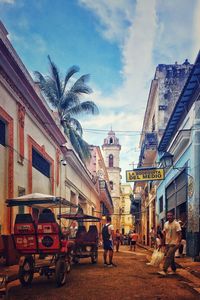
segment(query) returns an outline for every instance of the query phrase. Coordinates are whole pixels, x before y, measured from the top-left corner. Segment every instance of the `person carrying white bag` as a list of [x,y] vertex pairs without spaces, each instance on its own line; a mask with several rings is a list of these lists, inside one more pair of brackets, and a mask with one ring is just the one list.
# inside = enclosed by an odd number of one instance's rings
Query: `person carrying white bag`
[[158,267],[163,260],[164,256],[164,254],[162,250],[163,249],[155,249],[152,255],[151,260],[149,263],[146,264],[149,265],[153,266]]

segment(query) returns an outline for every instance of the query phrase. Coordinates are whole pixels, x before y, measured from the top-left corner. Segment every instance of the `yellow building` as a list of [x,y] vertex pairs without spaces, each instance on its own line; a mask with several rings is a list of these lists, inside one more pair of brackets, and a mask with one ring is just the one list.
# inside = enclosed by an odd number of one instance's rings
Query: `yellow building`
[[120,203],[120,232],[122,232],[124,234],[130,233],[129,232],[132,228],[133,230],[133,216],[130,214],[131,202],[130,196],[133,194],[132,189],[130,184],[121,184]]

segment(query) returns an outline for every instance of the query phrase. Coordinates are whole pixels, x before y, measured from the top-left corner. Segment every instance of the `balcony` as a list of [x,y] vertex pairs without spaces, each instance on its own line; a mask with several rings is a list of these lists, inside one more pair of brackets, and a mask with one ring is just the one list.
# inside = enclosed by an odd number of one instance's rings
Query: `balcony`
[[100,201],[104,203],[109,212],[112,213],[113,211],[113,204],[109,189],[108,188],[107,184],[105,180],[99,180],[100,197]]
[[154,157],[155,159],[155,154],[157,150],[158,143],[157,134],[154,132],[150,132],[152,133],[145,133],[141,148],[140,156],[139,159],[139,163],[138,167],[141,167],[142,165],[143,160],[144,160],[150,164],[153,163]]

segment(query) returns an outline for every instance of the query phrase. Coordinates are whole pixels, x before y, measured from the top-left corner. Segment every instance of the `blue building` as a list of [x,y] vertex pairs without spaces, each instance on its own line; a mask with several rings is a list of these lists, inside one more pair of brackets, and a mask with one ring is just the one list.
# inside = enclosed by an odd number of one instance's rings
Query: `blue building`
[[192,257],[199,256],[200,252],[200,222],[199,218],[200,214],[200,51],[189,76],[176,104],[167,125],[164,133],[158,147],[158,150],[161,163],[165,168],[165,179],[158,185],[156,206],[157,218],[160,224],[163,224],[166,219],[166,211],[173,211],[177,219],[181,219],[186,225],[187,254]]

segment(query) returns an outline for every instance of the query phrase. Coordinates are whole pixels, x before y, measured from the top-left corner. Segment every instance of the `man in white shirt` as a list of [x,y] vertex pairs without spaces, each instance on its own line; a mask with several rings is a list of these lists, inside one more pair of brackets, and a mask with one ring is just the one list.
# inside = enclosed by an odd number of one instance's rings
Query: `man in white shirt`
[[[181,243],[181,228],[179,222],[176,221],[172,212],[168,212],[167,214],[167,218],[168,220],[164,225],[163,233],[165,241],[166,249],[166,256],[165,261],[163,267],[163,271],[159,272],[157,272],[161,275],[165,276],[168,274],[175,274],[176,272],[176,267],[174,259],[175,254],[176,250],[180,247]],[[171,266],[172,272],[167,273],[169,266]]]

